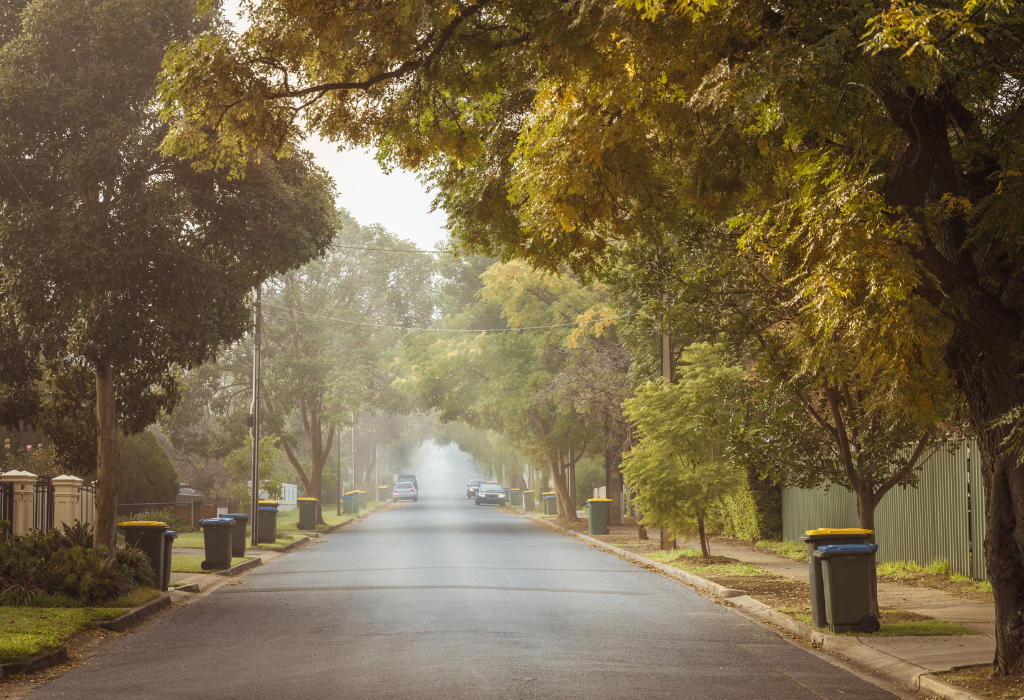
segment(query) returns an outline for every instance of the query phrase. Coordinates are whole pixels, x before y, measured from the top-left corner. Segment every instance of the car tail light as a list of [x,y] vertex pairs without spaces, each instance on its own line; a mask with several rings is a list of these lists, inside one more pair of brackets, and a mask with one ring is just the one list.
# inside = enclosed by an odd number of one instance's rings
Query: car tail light
[[414,493],[415,493],[415,488],[411,489],[411,492]]

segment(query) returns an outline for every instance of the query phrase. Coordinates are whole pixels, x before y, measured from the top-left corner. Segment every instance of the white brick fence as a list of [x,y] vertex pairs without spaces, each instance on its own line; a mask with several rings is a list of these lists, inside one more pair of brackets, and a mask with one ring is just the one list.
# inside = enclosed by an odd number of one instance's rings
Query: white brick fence
[[94,521],[95,501],[95,484],[84,484],[82,479],[68,475],[54,477],[38,476],[29,472],[15,470],[0,474],[0,519],[9,521],[14,534],[25,535],[34,530],[47,531],[52,528],[81,522],[90,523]]

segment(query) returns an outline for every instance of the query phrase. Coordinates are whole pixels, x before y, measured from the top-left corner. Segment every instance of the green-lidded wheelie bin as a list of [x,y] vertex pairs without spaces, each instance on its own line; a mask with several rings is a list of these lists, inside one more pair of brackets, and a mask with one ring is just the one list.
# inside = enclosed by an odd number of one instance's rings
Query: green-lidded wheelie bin
[[358,514],[358,503],[357,496],[358,492],[353,491],[346,493],[343,497],[343,513],[350,514]]
[[522,493],[523,499],[523,504],[524,510],[529,511],[534,511],[534,495],[533,491],[525,491]]
[[377,491],[376,500],[382,503],[387,501],[389,497],[389,493],[390,485],[381,485],[377,487]]
[[848,544],[844,545],[824,545],[817,548],[812,556],[821,562],[824,588],[826,617],[829,629],[832,633],[853,632],[876,633],[880,628],[879,620],[870,614],[871,570],[874,554],[878,548],[877,544]]
[[317,513],[318,499],[305,497],[297,499],[299,510],[298,530],[316,530],[316,517]]
[[588,499],[588,509],[589,533],[593,535],[601,535],[609,533],[608,524],[611,499]]
[[127,521],[117,525],[123,532],[126,544],[137,548],[144,552],[150,560],[155,574],[153,581],[154,588],[160,589],[164,579],[164,547],[165,541],[164,534],[167,529],[167,523],[156,521]]
[[232,535],[235,524],[235,519],[226,517],[218,517],[199,520],[198,524],[203,528],[205,559],[201,564],[202,570],[213,570],[230,568],[232,559]]
[[516,506],[522,506],[522,493],[520,489],[511,489],[510,496],[510,501],[511,505]]
[[546,515],[557,515],[558,513],[557,499],[555,494],[551,492],[542,493],[543,503],[543,513]]
[[357,509],[361,511],[362,510],[367,510],[367,500],[366,491],[361,490],[356,492],[357,504]]
[[807,531],[799,538],[807,544],[809,571],[809,579],[812,616],[812,624],[816,627],[821,628],[826,626],[825,602],[822,575],[821,559],[816,559],[813,554],[819,547],[829,545],[864,544],[874,535],[873,531],[859,528],[819,528]]
[[250,515],[243,513],[229,513],[220,517],[230,518],[234,520],[234,527],[232,533],[232,557],[244,557],[248,539],[248,535],[247,531]]
[[259,506],[257,513],[257,543],[273,543],[276,539],[276,528],[277,508],[268,506]]
[[169,587],[172,565],[173,543],[177,536],[175,531],[166,530],[164,533],[164,549],[163,560],[162,591],[167,591]]

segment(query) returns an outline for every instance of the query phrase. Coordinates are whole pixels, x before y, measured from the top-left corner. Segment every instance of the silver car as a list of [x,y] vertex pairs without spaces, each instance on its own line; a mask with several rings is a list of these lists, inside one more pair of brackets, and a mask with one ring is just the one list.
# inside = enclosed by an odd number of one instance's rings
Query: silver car
[[397,502],[401,500],[411,500],[415,502],[418,501],[418,493],[414,484],[410,482],[398,482],[393,489],[392,502]]

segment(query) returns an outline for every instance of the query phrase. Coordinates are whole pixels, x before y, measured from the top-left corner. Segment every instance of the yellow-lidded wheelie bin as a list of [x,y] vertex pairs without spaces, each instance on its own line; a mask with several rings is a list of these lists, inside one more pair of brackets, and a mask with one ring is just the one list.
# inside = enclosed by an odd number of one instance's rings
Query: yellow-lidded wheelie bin
[[349,491],[343,497],[343,513],[350,514],[357,514],[358,512],[357,491]]
[[588,499],[588,511],[589,533],[593,535],[603,535],[609,533],[608,524],[611,499]]
[[812,617],[813,626],[821,628],[826,626],[825,598],[822,575],[821,560],[814,557],[814,553],[819,547],[829,545],[864,544],[875,534],[872,530],[857,528],[820,528],[806,531],[799,539],[807,544],[809,571],[809,577]]
[[877,544],[848,544],[844,545],[822,545],[814,552],[813,557],[821,562],[823,578],[826,617],[829,629],[832,633],[855,632],[860,631],[868,633],[877,632],[880,628],[879,620],[870,614],[871,572],[874,554],[878,548]]
[[165,539],[164,534],[167,529],[167,523],[156,521],[128,521],[118,524],[124,535],[126,544],[137,548],[144,552],[150,560],[154,571],[153,587],[159,590],[163,584],[164,551]]
[[381,503],[386,502],[389,498],[389,493],[390,485],[381,485],[377,487],[377,491],[376,500]]
[[297,499],[299,510],[299,516],[297,528],[301,530],[315,530],[316,526],[316,518],[318,503],[318,499],[305,497]]
[[361,490],[356,492],[357,506],[357,510],[367,510],[367,500],[366,491]]

